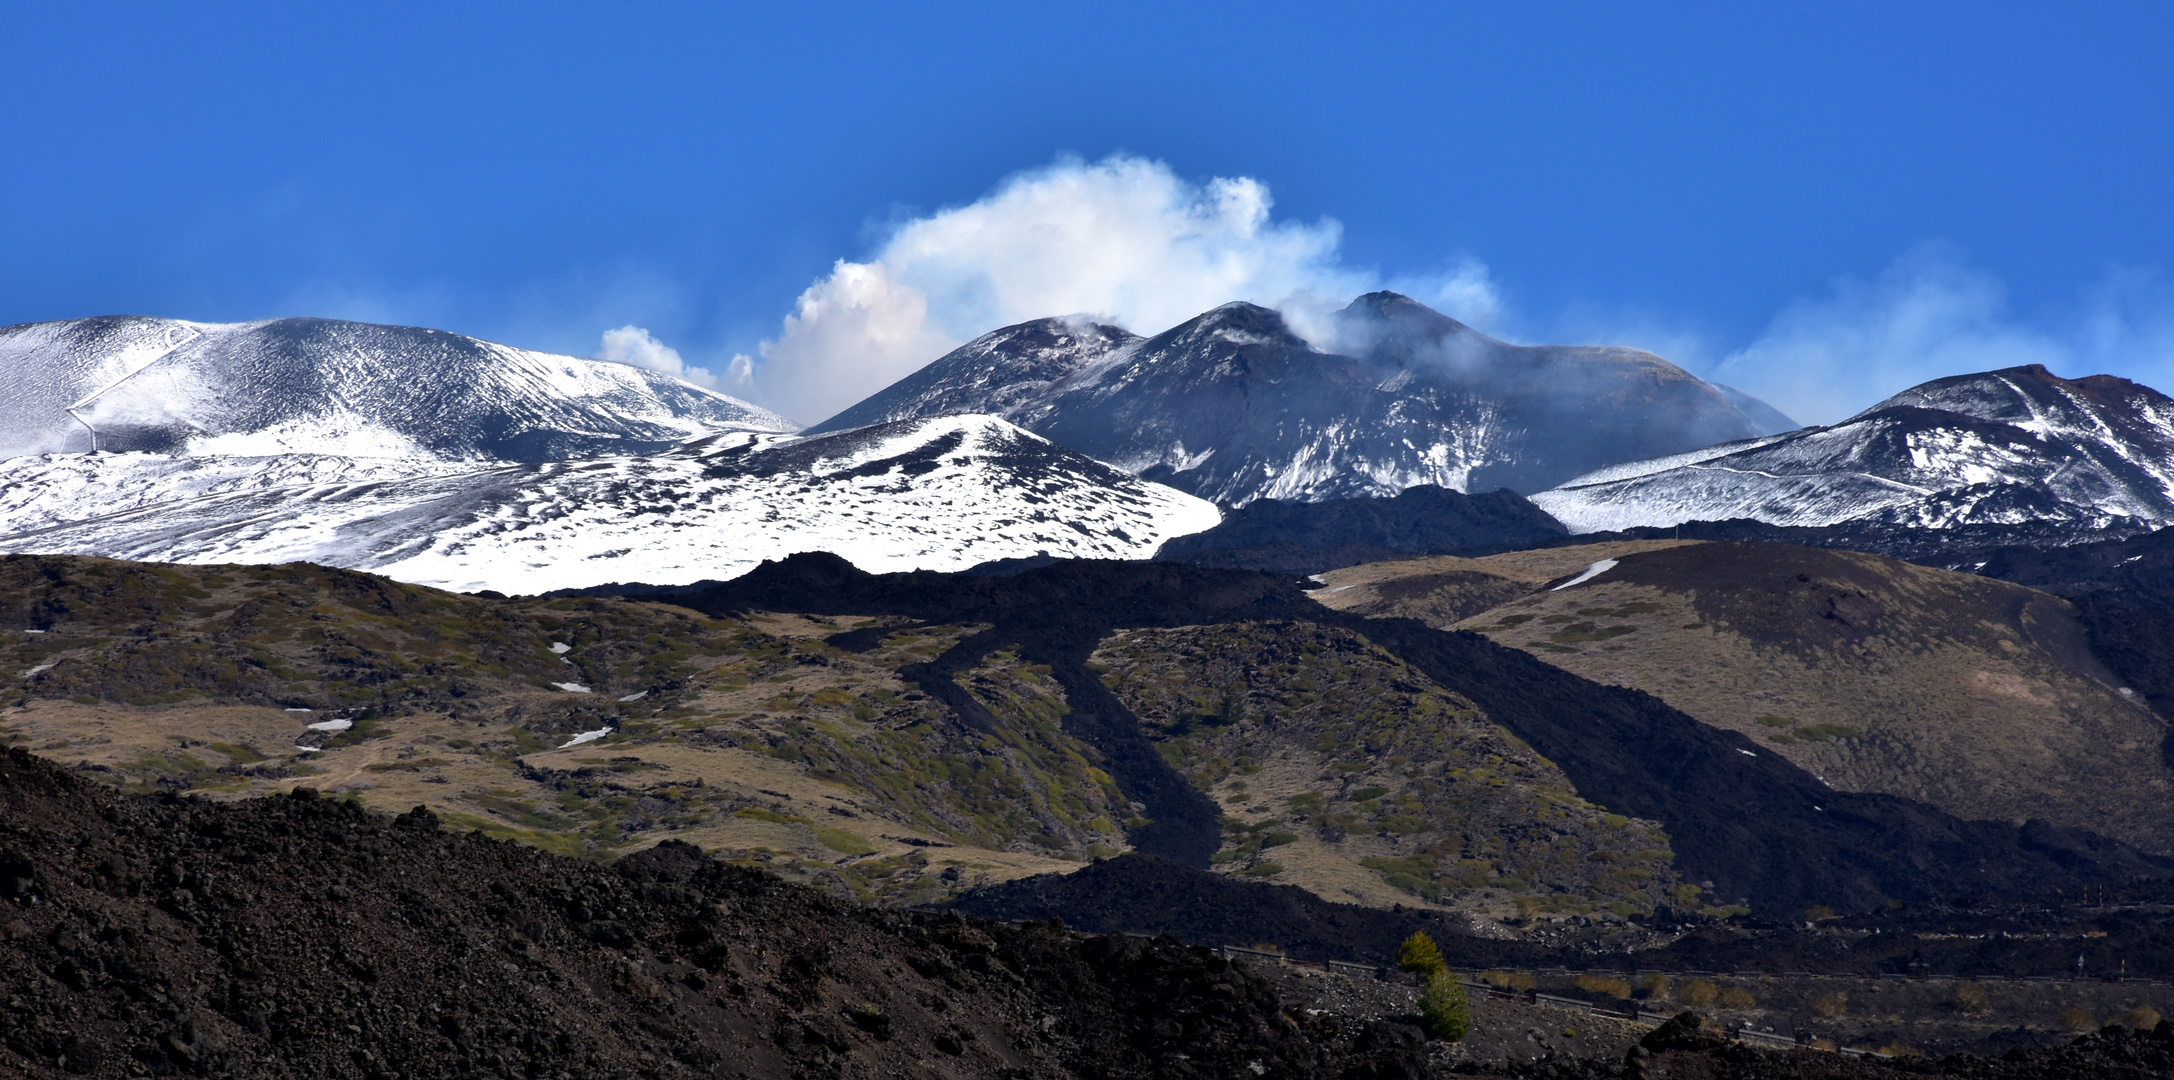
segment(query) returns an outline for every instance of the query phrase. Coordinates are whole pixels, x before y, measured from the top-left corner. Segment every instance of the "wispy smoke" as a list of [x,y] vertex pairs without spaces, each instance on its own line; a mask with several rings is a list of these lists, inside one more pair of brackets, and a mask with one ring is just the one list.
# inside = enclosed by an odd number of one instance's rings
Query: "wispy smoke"
[[719,389],[720,379],[707,369],[687,365],[677,351],[657,339],[646,329],[631,324],[603,332],[600,351],[596,358],[673,375],[707,389]]
[[[801,422],[819,421],[991,328],[1041,317],[1087,313],[1151,334],[1233,299],[1279,307],[1308,338],[1328,332],[1326,313],[1384,282],[1376,274],[1340,263],[1338,222],[1275,222],[1268,185],[1251,178],[1218,178],[1196,185],[1159,162],[1120,156],[1092,163],[1071,159],[1012,177],[973,203],[907,222],[893,230],[866,262],[838,261],[830,274],[803,292],[779,335],[735,367],[763,403]],[[1468,262],[1443,273],[1387,283],[1451,314],[1485,323],[1502,305],[1484,266]]]
[[2166,390],[2174,370],[2174,297],[2149,276],[2117,275],[2090,296],[2073,317],[2028,326],[2009,312],[2004,285],[1992,276],[1966,266],[1956,251],[1928,244],[1905,255],[1874,280],[1838,279],[1827,296],[1799,301],[1784,309],[1756,341],[1717,364],[1711,378],[1743,387],[1806,423],[1834,423],[1908,387],[1934,378],[2039,363],[2068,378],[2107,370]]

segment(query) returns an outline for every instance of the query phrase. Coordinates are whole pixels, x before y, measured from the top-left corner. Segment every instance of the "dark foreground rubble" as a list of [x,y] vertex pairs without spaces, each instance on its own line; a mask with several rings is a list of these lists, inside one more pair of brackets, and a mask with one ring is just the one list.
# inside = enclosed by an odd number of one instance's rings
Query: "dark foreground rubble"
[[601,1077],[872,1078],[880,1076],[1410,1080],[1451,1073],[1541,1078],[2114,1077],[2174,1076],[2174,1024],[2144,1034],[2113,1028],[2057,1048],[2015,1050],[2002,1057],[1876,1060],[1808,1050],[1782,1054],[1731,1044],[1686,1017],[1645,1036],[1627,1058],[1603,1031],[1573,1034],[1543,1010],[1478,1002],[1476,1034],[1461,1047],[1423,1041],[1401,994],[1307,994],[1176,939],[1079,935],[1054,922],[992,923],[958,915],[859,908],[670,841],[607,867],[443,829],[426,811],[390,818],[310,793],[225,804],[120,794],[11,749],[0,772],[0,1075],[311,1077]]
[[1166,938],[1084,937],[1047,922],[1014,927],[956,916],[861,909],[670,842],[606,867],[444,830],[425,812],[391,819],[309,793],[229,804],[119,795],[18,750],[0,760],[0,1075],[396,1077],[1305,1077],[1393,1080],[1424,1075],[1426,1051],[1417,1029],[1401,1022],[1286,1014],[1269,982],[1208,952]]
[[2163,1021],[2151,1032],[2132,1032],[2114,1026],[2056,1048],[2029,1050],[2018,1048],[1998,1057],[1854,1057],[1810,1049],[1791,1051],[1765,1050],[1727,1041],[1725,1034],[1695,1014],[1686,1012],[1644,1036],[1620,1061],[1551,1059],[1502,1067],[1468,1070],[1473,1074],[1532,1080],[1902,1080],[1907,1077],[1936,1076],[2012,1080],[2134,1080],[2174,1076],[2174,1024]]

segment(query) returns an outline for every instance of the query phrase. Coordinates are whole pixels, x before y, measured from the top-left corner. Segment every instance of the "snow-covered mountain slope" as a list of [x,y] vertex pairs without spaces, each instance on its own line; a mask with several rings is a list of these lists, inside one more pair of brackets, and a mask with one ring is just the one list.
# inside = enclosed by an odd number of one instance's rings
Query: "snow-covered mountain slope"
[[[1141,481],[990,416],[956,415],[884,424],[807,440],[748,432],[708,437],[658,453],[387,478],[320,458],[176,461],[154,454],[51,455],[8,462],[7,488],[49,492],[37,509],[9,508],[14,522],[65,504],[97,515],[0,536],[0,551],[66,553],[192,563],[314,561],[452,589],[530,593],[628,580],[670,585],[737,576],[764,560],[802,551],[831,551],[870,571],[955,570],[993,559],[1022,557],[1147,558],[1168,538],[1210,528],[1220,520],[1215,506],[1163,486]],[[183,495],[170,501],[136,494],[162,485]],[[292,485],[258,481],[288,475]]]
[[203,497],[355,485],[476,471],[482,464],[453,462],[433,457],[350,457],[321,454],[288,454],[262,457],[174,455],[140,452],[47,454],[0,459],[0,538],[122,513],[165,506]]
[[2174,401],[2150,388],[2108,375],[2064,380],[2037,365],[1935,380],[1907,390],[1833,427],[1816,428],[1601,469],[1532,498],[1576,533],[1745,518],[1777,525],[1830,526],[1852,523],[1934,529],[1979,525],[2027,526],[2072,538],[2096,529],[2174,523]]
[[1108,326],[1045,319],[988,334],[822,424],[815,431],[956,409],[989,411],[1120,468],[1232,506],[1263,497],[1302,501],[1393,494],[1426,483],[1460,491],[1541,490],[1597,466],[1759,435],[1788,420],[1756,399],[1704,383],[1652,354],[1621,348],[1519,347],[1494,340],[1400,295],[1378,292],[1357,299],[1338,319],[1337,334],[1347,355],[1316,350],[1272,310],[1245,303],[1228,304],[1146,340]]
[[358,457],[531,462],[662,449],[686,439],[728,431],[789,432],[795,426],[772,413],[664,374],[602,361],[525,351],[436,330],[303,318],[230,325],[122,316],[0,327],[0,457],[96,449],[238,456],[308,453]]

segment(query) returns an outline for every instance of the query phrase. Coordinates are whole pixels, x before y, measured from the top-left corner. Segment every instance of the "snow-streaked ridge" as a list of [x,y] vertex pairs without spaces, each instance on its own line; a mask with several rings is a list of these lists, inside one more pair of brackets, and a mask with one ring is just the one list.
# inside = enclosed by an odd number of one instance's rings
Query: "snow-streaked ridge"
[[2033,366],[1937,380],[1904,392],[1839,424],[1596,470],[1532,499],[1576,533],[1663,526],[1694,520],[1752,519],[1774,525],[1823,527],[1861,521],[1933,529],[1970,525],[2044,525],[2078,533],[2119,524],[2135,528],[2174,521],[2174,402],[2148,387],[2102,376],[2069,381]]
[[69,553],[191,563],[311,561],[378,572],[399,580],[454,589],[529,593],[623,581],[675,584],[737,576],[764,560],[804,551],[831,551],[872,572],[961,569],[989,560],[1030,556],[1148,558],[1168,538],[1214,527],[1220,516],[1213,504],[1122,473],[989,415],[958,415],[887,424],[809,440],[751,432],[714,436],[656,454],[388,475],[368,463],[304,456],[172,459],[159,455],[50,455],[4,462],[10,496],[0,550]]

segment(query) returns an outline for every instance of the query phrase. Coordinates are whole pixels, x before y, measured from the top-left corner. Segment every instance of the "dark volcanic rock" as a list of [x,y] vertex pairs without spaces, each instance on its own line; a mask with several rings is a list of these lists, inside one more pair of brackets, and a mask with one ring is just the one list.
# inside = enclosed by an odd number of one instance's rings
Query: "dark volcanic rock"
[[1668,1021],[1633,1046],[1622,1063],[1550,1060],[1507,1065],[1502,1074],[1521,1080],[1817,1080],[1867,1080],[1921,1076],[1949,1076],[2004,1080],[2072,1080],[2083,1077],[2128,1080],[2165,1077],[2174,1066],[2174,1026],[2163,1022],[2153,1031],[2131,1031],[2115,1025],[2057,1047],[2012,1049],[1996,1059],[1957,1055],[1940,1058],[1904,1057],[1889,1059],[1850,1056],[1809,1050],[1787,1051],[1762,1049],[1727,1041],[1725,1031],[1693,1013],[1684,1013]]
[[1978,573],[2070,597],[2099,596],[2134,607],[2174,607],[2174,529],[2163,529],[2149,534],[2063,547],[2014,546],[1985,552],[1975,568]]
[[[2087,971],[2158,977],[2174,975],[2174,922],[2167,917],[2174,884],[2157,882],[2091,890],[2092,904],[2075,895],[1990,896],[1953,903],[1886,907],[1809,927],[1796,920],[1696,920],[1664,944],[1626,952],[1602,935],[1560,934],[1555,943],[1470,936],[1460,921],[1431,910],[1367,908],[1329,902],[1302,889],[1206,872],[1152,856],[1126,855],[1068,874],[1044,875],[986,886],[963,895],[950,906],[963,913],[1009,921],[1059,918],[1077,929],[1109,933],[1168,934],[1203,944],[1279,947],[1295,959],[1392,965],[1403,938],[1418,930],[1430,934],[1449,963],[1462,971],[1499,967],[1618,971],[1627,979],[1637,971],[1806,972],[1863,977],[1932,975],[2015,979],[2073,973],[2079,956]],[[1665,927],[1680,917],[1662,913],[1652,923]]]
[[1505,489],[1473,496],[1429,484],[1408,488],[1394,498],[1333,499],[1310,503],[1260,499],[1228,513],[1216,528],[1166,541],[1156,556],[1160,559],[1204,566],[1306,574],[1383,559],[1486,549],[1506,550],[1544,545],[1567,534],[1563,526],[1517,493]]
[[1102,861],[1074,873],[1041,875],[984,887],[964,895],[950,906],[967,914],[1008,921],[1059,918],[1078,929],[1105,933],[1168,934],[1193,943],[1247,947],[1273,942],[1297,959],[1358,961],[1393,966],[1400,943],[1413,932],[1425,932],[1438,941],[1449,963],[1467,966],[1532,963],[1551,958],[1544,950],[1519,944],[1475,939],[1464,933],[1462,922],[1435,910],[1384,910],[1329,902],[1297,886],[1269,884],[1209,873],[1154,856],[1133,854]]
[[389,819],[308,792],[229,805],[118,795],[15,749],[0,759],[0,1068],[9,1075],[211,1075],[240,1077],[731,1076],[767,1078],[923,1074],[1000,1077],[1226,1077],[1252,1074],[1322,1078],[1418,1075],[1422,1048],[1369,1026],[1284,1016],[1271,985],[1206,951],[1168,939],[1082,938],[1051,924],[1010,927],[956,916],[859,909],[671,842],[605,867],[471,835],[446,834],[426,811]]

